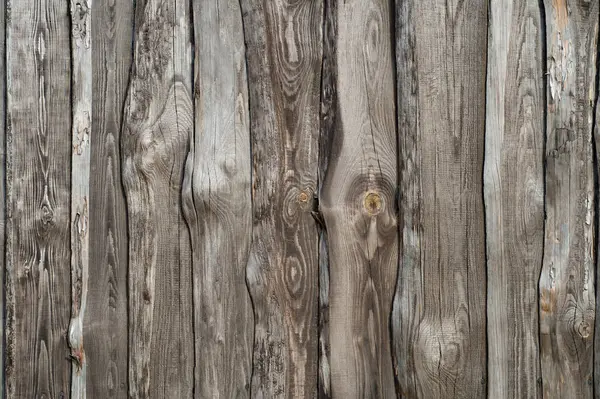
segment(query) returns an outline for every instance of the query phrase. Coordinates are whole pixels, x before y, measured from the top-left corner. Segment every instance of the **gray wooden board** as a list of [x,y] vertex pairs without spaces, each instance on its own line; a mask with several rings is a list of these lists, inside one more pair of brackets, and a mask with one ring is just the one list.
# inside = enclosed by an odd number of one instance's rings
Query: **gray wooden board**
[[486,394],[486,270],[482,184],[484,145],[486,53],[487,49],[487,2],[469,0],[435,5],[412,0],[397,3],[396,61],[398,89],[398,138],[400,174],[399,206],[400,210],[400,235],[399,274],[392,318],[395,369],[400,397],[443,398],[447,397],[478,398]]
[[195,398],[249,398],[252,367],[253,313],[245,278],[251,238],[252,214],[251,191],[251,170],[248,95],[244,42],[239,0],[224,0],[216,2],[193,1],[193,23],[195,42],[195,126],[186,163],[183,187],[183,210],[190,229],[193,267],[195,358]]
[[314,398],[317,392],[318,328],[318,230],[311,215],[313,194],[316,190],[320,107],[320,84],[323,5],[321,0],[293,2],[278,0],[265,2],[258,0],[241,0],[247,54],[253,172],[253,241],[247,271],[247,278],[255,312],[255,328],[252,389],[253,397],[285,397]]
[[6,289],[6,385],[8,398],[69,397],[71,368],[66,338],[70,314],[70,176],[71,140],[70,123],[71,117],[70,94],[70,26],[69,9],[63,0],[37,0],[33,1],[8,1],[6,14],[7,32],[7,162]]
[[541,397],[539,349],[538,295],[537,288],[542,263],[544,226],[544,179],[543,168],[544,146],[544,110],[545,106],[542,45],[543,22],[538,0],[522,1],[500,0],[490,3],[490,19],[488,47],[487,96],[484,188],[486,215],[487,261],[488,377],[488,395],[495,398],[523,397],[532,398]]
[[128,89],[121,136],[122,166],[122,178],[127,200],[129,255],[128,293],[129,299],[129,396],[133,398],[163,397],[176,398],[190,398],[193,391],[194,348],[192,314],[192,278],[189,233],[181,211],[181,187],[189,140],[193,127],[191,30],[190,4],[186,1],[166,0],[138,0],[136,4],[133,66]]

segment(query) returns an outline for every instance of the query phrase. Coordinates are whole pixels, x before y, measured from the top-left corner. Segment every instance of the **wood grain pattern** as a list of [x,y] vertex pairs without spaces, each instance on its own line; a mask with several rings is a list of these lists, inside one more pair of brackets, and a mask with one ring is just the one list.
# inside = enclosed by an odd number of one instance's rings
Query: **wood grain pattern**
[[[5,128],[6,106],[5,86],[6,78],[6,58],[5,53],[6,49],[5,45],[6,31],[5,21],[6,1],[0,2],[0,93],[3,93],[0,97],[0,283],[0,307],[3,321],[0,325],[0,353],[5,354],[5,332],[4,328],[5,300],[4,302],[5,292],[4,278],[5,270],[5,259],[6,257],[5,248],[6,186],[5,188],[6,170],[6,135]],[[0,396],[5,397],[5,388],[4,355],[0,356],[0,370],[4,370],[0,375]]]
[[138,0],[136,4],[133,66],[125,107],[121,146],[123,160],[122,175],[127,202],[129,238],[129,396],[133,398],[164,397],[177,398],[190,398],[193,391],[193,341],[191,268],[188,230],[183,219],[181,208],[181,185],[190,134],[193,128],[193,109],[191,85],[192,65],[189,2],[170,0]]
[[328,237],[329,263],[329,311],[331,390],[333,397],[365,397],[382,398],[395,397],[390,348],[389,321],[396,279],[397,261],[397,230],[395,196],[396,192],[397,169],[392,33],[390,1],[374,0],[366,2],[353,0],[333,3],[334,8],[328,10],[336,20],[337,32],[334,46],[327,48],[334,53],[325,55],[335,57],[335,85],[337,97],[334,105],[336,120],[331,129],[331,149],[320,202]]
[[90,140],[91,158],[89,217],[90,266],[88,277],[87,309],[83,321],[83,335],[88,366],[87,379],[87,395],[91,398],[122,398],[127,396],[127,357],[128,349],[127,326],[127,229],[125,199],[121,182],[121,164],[119,142],[123,108],[132,56],[133,1],[112,0],[107,2],[95,1],[91,5],[92,92],[91,129],[94,137]]
[[544,110],[545,106],[542,49],[543,28],[538,0],[526,1],[501,0],[490,3],[488,53],[486,130],[484,180],[484,198],[486,213],[487,266],[488,374],[488,396],[496,398],[541,398],[539,351],[538,296],[537,287],[542,264],[544,224]]
[[487,2],[468,0],[433,6],[427,2],[409,1],[397,3],[397,61],[400,186],[400,237],[399,274],[392,318],[396,375],[400,397],[447,398],[479,398],[486,394],[486,323],[485,316],[486,276],[482,184],[484,141],[487,14]]
[[316,225],[311,216],[313,194],[316,190],[320,103],[320,78],[322,47],[322,0],[293,0],[241,0],[247,51],[253,171],[253,241],[247,271],[247,280],[254,307],[255,325],[252,389],[252,397],[279,397],[314,398],[317,392],[318,329],[318,238]]
[[576,1],[545,0],[547,60],[547,96],[546,187],[546,220],[543,267],[539,284],[540,296],[540,351],[544,398],[559,398],[570,397],[587,398],[593,396],[593,347],[595,302],[594,217],[594,188],[592,138],[593,107],[595,99],[597,38],[598,34],[599,2]]
[[6,340],[6,389],[8,398],[51,398],[68,397],[71,368],[66,338],[70,312],[70,169],[68,161],[71,157],[70,56],[70,25],[68,4],[61,0],[37,0],[29,2],[7,1],[7,100],[7,210]]
[[68,344],[71,350],[70,357],[72,361],[71,384],[71,398],[86,398],[86,380],[88,368],[83,338],[83,321],[87,304],[89,264],[89,214],[90,150],[92,102],[91,17],[91,0],[71,0],[70,5],[71,29],[71,49],[72,69],[71,74],[72,128],[71,181],[71,296],[71,317],[68,333]]
[[222,0],[217,2],[193,2],[193,12],[195,47],[195,133],[190,136],[190,151],[187,158],[183,186],[183,210],[190,230],[193,268],[195,355],[195,398],[249,398],[252,367],[253,313],[245,278],[252,232],[251,173],[248,92],[241,12],[238,0]]

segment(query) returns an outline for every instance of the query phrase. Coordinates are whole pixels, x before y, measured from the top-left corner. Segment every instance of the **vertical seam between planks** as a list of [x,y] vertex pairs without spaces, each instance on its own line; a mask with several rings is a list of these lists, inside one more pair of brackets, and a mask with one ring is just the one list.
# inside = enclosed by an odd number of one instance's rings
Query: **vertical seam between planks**
[[488,330],[489,326],[488,297],[489,268],[487,226],[488,228],[487,213],[487,206],[485,198],[485,174],[486,152],[485,150],[487,137],[487,125],[488,109],[487,105],[488,93],[488,76],[489,70],[488,66],[489,62],[489,36],[491,16],[491,9],[490,4],[492,0],[486,2],[487,11],[486,30],[485,38],[486,42],[485,72],[484,77],[485,81],[484,92],[484,97],[486,100],[486,104],[484,112],[483,143],[482,171],[481,178],[481,197],[483,208],[483,217],[484,227],[483,232],[484,246],[485,287],[484,303],[485,339],[485,349],[484,347],[486,369],[484,373],[481,382],[488,398],[490,397],[489,390],[489,337],[490,335]]
[[[194,143],[194,152],[193,156],[195,157],[196,110],[196,91],[195,70],[196,66],[195,45],[195,34],[196,28],[194,22],[193,0],[188,3],[189,7],[188,12],[189,12],[190,30],[189,34],[191,51],[191,66],[190,70],[192,87],[192,128],[190,133],[191,137],[188,140],[188,158],[192,148],[192,143]],[[192,230],[185,217],[183,217],[188,228],[188,238],[191,250],[190,269],[190,280],[192,284],[192,310],[191,314],[192,332],[193,365],[192,368],[193,372],[192,385],[192,397],[196,398],[196,376],[197,370],[196,355],[197,351],[196,338],[196,307],[194,291],[194,260],[192,242]],[[192,193],[191,199],[195,213],[196,212],[195,197]],[[193,177],[194,167],[192,167],[191,180],[193,186]]]
[[542,249],[543,247],[540,272],[536,286],[537,293],[536,300],[538,315],[538,340],[537,344],[538,354],[537,358],[539,374],[536,382],[540,393],[538,397],[543,398],[543,376],[541,364],[541,327],[540,294],[541,296],[540,285],[541,274],[543,271],[543,264],[545,255],[546,241],[545,235],[547,214],[546,179],[547,161],[546,157],[547,137],[547,122],[548,118],[547,105],[547,87],[548,83],[547,50],[546,17],[545,8],[542,0],[538,0],[538,5],[540,12],[541,56],[542,65],[543,97],[542,101],[543,105],[543,124],[542,129],[543,133],[542,148],[543,159],[542,166],[543,181],[542,179],[543,209],[544,216],[543,220]]

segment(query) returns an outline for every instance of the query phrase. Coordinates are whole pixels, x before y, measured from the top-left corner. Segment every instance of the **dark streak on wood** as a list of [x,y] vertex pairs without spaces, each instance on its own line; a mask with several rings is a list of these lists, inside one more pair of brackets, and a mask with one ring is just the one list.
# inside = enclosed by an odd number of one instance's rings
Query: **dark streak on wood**
[[163,397],[176,398],[190,398],[193,391],[193,343],[191,271],[189,233],[181,212],[181,191],[184,164],[193,127],[193,112],[191,74],[192,65],[189,2],[180,0],[138,0],[136,4],[133,66],[127,95],[121,139],[123,183],[127,200],[129,239],[129,396],[133,398]]
[[320,203],[327,231],[327,241],[329,253],[329,314],[331,393],[333,397],[361,397],[388,398],[394,396],[394,383],[391,359],[389,322],[397,270],[397,218],[395,200],[397,172],[393,58],[390,2],[386,0],[354,1],[328,3],[327,17],[336,19],[330,26],[334,31],[326,33],[336,38],[328,37],[325,57],[331,57],[333,70],[324,70],[325,84],[332,84],[335,90],[330,117],[336,119],[325,123],[331,142],[326,174],[321,193]]
[[487,12],[487,2],[476,0],[449,2],[435,6],[415,0],[397,3],[397,25],[398,137],[400,172],[400,234],[399,273],[393,317],[396,374],[400,397],[447,398],[480,398],[486,393],[486,331],[485,308],[486,283],[485,270],[484,213],[482,197],[482,182],[484,143]]
[[128,351],[127,324],[127,230],[125,200],[121,179],[121,162],[119,144],[122,119],[122,107],[125,97],[132,56],[133,0],[114,0],[109,2],[93,1],[91,17],[92,33],[91,37],[93,78],[92,87],[92,119],[91,162],[89,212],[90,261],[88,303],[83,326],[88,364],[87,383],[87,396],[91,398],[122,398],[127,396],[127,355]]
[[71,370],[66,339],[70,307],[70,168],[63,163],[71,158],[70,57],[70,27],[67,3],[61,0],[37,0],[29,2],[19,1],[7,2],[7,53],[7,171],[6,310],[7,325],[6,384],[8,398],[68,397]]
[[322,45],[322,1],[303,0],[294,2],[279,0],[265,2],[260,0],[242,0],[243,21],[247,50],[253,166],[253,243],[247,270],[247,279],[254,306],[255,328],[252,395],[258,397],[283,397],[314,398],[317,393],[318,328],[318,236],[315,223],[311,216],[312,206],[311,201],[317,185],[317,171],[320,97],[319,93]]

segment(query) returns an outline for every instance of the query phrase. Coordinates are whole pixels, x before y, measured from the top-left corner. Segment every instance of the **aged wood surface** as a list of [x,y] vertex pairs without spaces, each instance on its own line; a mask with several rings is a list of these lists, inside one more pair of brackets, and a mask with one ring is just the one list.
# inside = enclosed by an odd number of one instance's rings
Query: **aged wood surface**
[[596,84],[596,60],[599,12],[598,1],[580,1],[546,0],[544,4],[546,21],[547,71],[547,117],[546,166],[546,219],[543,267],[539,284],[540,296],[540,355],[544,398],[561,398],[568,397],[587,398],[593,396],[593,345],[595,301],[594,218],[594,188],[592,138],[592,126]]
[[313,398],[317,391],[318,330],[318,230],[311,215],[313,194],[316,190],[320,107],[320,79],[322,44],[322,1],[304,0],[293,2],[286,0],[263,1],[259,0],[241,0],[247,52],[253,172],[253,241],[247,271],[247,280],[254,307],[255,322],[252,391],[254,397],[280,397]]
[[125,202],[121,180],[121,166],[119,142],[123,106],[132,57],[133,1],[114,0],[106,2],[94,1],[91,8],[92,88],[92,102],[91,129],[93,136],[90,140],[91,157],[89,209],[89,247],[90,264],[88,279],[87,307],[83,322],[83,332],[87,364],[87,395],[91,398],[122,398],[127,396],[127,355],[128,351],[127,326],[127,230]]
[[395,117],[392,21],[390,3],[382,0],[364,2],[353,0],[333,2],[328,18],[336,18],[337,32],[335,43],[327,49],[332,52],[326,56],[335,58],[334,83],[337,94],[334,106],[336,119],[329,132],[332,136],[326,175],[321,192],[320,205],[328,235],[329,267],[329,313],[331,392],[334,397],[369,397],[386,398],[395,396],[390,347],[389,321],[396,279],[397,259],[397,231],[395,193],[397,167]]
[[416,1],[397,3],[397,12],[398,136],[400,175],[400,232],[399,275],[392,319],[394,338],[396,372],[400,397],[441,398],[445,397],[478,398],[486,394],[486,325],[485,316],[486,274],[482,183],[484,143],[485,93],[487,17],[487,2],[470,0],[435,6]]
[[68,4],[61,0],[36,0],[31,2],[11,1],[7,2],[7,99],[7,213],[6,338],[8,343],[6,357],[6,385],[8,398],[69,397],[71,365],[66,357],[69,352],[66,339],[70,313],[70,172],[69,161],[71,157],[70,56],[70,25]]
[[251,169],[247,78],[241,12],[238,0],[227,0],[215,2],[193,2],[193,12],[195,47],[195,127],[190,139],[190,151],[187,158],[183,186],[183,208],[191,235],[194,297],[195,371],[195,398],[249,398],[252,368],[253,312],[245,278],[251,238],[252,209],[251,196]]
[[[4,320],[5,303],[4,298],[5,287],[4,283],[5,263],[6,254],[5,251],[5,220],[6,190],[5,186],[6,168],[6,140],[5,125],[6,107],[5,84],[6,80],[5,53],[5,42],[6,36],[5,21],[6,1],[0,2],[0,106],[0,311]],[[0,358],[0,370],[4,370],[0,375],[0,397],[4,397],[5,393],[5,389],[4,354]],[[4,328],[5,324],[3,321],[0,325],[0,353],[5,354],[5,341]]]
[[538,0],[521,1],[499,0],[490,3],[487,70],[487,105],[485,142],[484,197],[486,214],[487,264],[488,376],[488,395],[492,398],[541,398],[539,348],[538,294],[537,287],[542,264],[544,224],[544,111],[545,107],[542,46],[543,28]]
[[129,396],[133,398],[164,397],[167,391],[170,398],[190,398],[193,390],[193,341],[191,267],[188,230],[181,212],[181,185],[189,138],[193,128],[193,110],[191,81],[190,4],[186,1],[164,0],[138,0],[136,4],[133,64],[125,107],[121,144],[123,162],[122,175],[127,201],[129,240]]
[[89,206],[90,150],[92,102],[91,15],[91,0],[71,0],[70,6],[71,28],[71,69],[72,128],[71,183],[71,293],[71,317],[68,334],[68,343],[71,351],[70,358],[72,362],[71,398],[86,398],[86,390],[87,362],[83,337],[83,321],[87,304],[89,263]]

